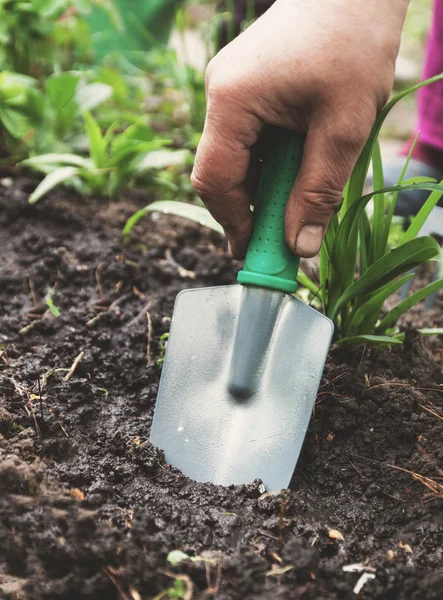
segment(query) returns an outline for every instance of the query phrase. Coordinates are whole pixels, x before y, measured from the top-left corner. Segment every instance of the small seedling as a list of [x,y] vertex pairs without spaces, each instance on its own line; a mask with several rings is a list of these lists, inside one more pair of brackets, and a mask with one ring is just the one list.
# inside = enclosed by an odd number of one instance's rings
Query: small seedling
[[190,559],[189,555],[184,552],[180,550],[172,550],[167,556],[167,561],[174,567],[181,563],[182,561]]
[[163,365],[164,361],[167,343],[167,341],[169,337],[169,333],[168,332],[161,335],[159,340],[160,346],[160,350],[159,357],[156,362],[156,366],[160,367]]
[[54,289],[49,287],[45,298],[45,303],[48,307],[52,315],[53,316],[57,318],[61,315],[59,308],[55,305],[53,301],[53,297]]
[[36,156],[25,160],[21,164],[41,172],[46,176],[29,197],[29,203],[33,205],[52,189],[61,184],[70,185],[81,193],[105,196],[115,196],[121,188],[133,180],[153,171],[182,163],[187,160],[188,152],[184,151],[165,149],[171,141],[155,137],[151,129],[145,126],[134,125],[127,127],[123,132],[117,133],[118,126],[116,122],[103,134],[97,120],[86,110],[83,115],[89,144],[89,157],[72,154],[61,154],[53,153]]

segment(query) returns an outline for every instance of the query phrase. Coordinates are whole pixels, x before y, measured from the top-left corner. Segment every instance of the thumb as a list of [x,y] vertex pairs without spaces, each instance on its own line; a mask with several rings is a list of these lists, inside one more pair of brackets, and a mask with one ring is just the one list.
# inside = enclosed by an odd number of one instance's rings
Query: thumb
[[[319,251],[329,221],[342,197],[343,190],[369,134],[372,125],[365,127],[359,126],[350,131],[348,127],[338,127],[339,119],[334,120],[328,117],[329,127],[311,121],[306,139],[301,167],[287,204],[285,216],[285,233],[288,246],[299,256],[308,258],[316,255]],[[332,128],[330,122],[335,123]]]

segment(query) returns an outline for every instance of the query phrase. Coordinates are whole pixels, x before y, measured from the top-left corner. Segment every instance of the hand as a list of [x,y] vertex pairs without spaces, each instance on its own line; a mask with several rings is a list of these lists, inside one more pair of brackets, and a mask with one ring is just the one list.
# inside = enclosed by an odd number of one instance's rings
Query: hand
[[342,196],[342,191],[369,134],[378,110],[386,103],[393,85],[395,64],[408,0],[277,0],[271,8],[242,34],[219,52],[206,68],[207,112],[204,130],[197,152],[192,178],[194,188],[216,220],[223,226],[234,257],[243,258],[252,228],[251,202],[244,185],[250,164],[251,148],[258,140],[266,125],[275,125],[307,134],[303,162],[286,208],[285,233],[288,245],[298,256],[311,257],[318,253],[327,224]]

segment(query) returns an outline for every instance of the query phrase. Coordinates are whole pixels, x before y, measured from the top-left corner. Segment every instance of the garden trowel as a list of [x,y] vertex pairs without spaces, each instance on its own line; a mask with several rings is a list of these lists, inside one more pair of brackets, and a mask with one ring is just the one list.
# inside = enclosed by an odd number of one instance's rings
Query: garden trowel
[[164,450],[167,461],[195,480],[224,485],[248,483],[260,478],[268,491],[279,491],[289,485],[306,433],[333,332],[333,326],[330,320],[294,297],[299,258],[292,254],[285,242],[284,231],[285,206],[301,163],[303,137],[283,129],[273,128],[269,132],[268,157],[264,162],[254,210],[254,225],[243,269],[238,274],[238,285],[186,290],[177,295],[155,410],[151,436],[151,443]]

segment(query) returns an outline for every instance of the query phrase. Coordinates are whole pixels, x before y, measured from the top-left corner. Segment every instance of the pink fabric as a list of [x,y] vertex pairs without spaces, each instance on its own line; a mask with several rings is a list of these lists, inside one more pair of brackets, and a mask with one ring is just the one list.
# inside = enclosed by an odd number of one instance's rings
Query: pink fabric
[[[437,149],[443,151],[443,80],[442,80],[421,89],[418,93],[418,129],[421,130],[420,141]],[[423,78],[426,79],[443,72],[443,0],[434,0],[434,14],[430,32],[428,37],[426,58],[425,62]]]

